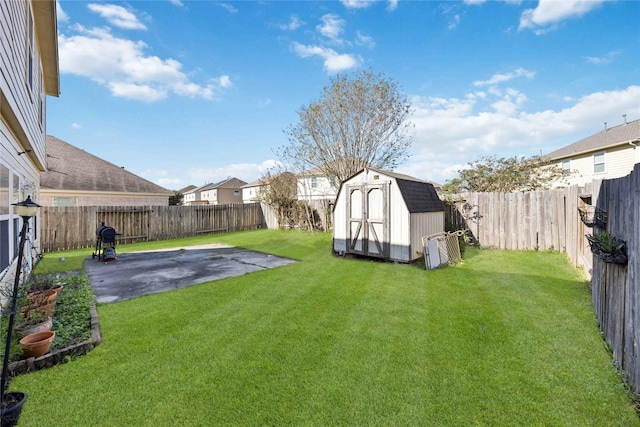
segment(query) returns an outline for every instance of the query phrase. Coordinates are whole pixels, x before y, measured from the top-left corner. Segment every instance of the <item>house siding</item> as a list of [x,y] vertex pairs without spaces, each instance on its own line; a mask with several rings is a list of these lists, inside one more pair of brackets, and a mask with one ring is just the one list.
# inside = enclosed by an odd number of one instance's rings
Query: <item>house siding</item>
[[[58,96],[57,51],[57,31],[55,19],[55,2],[43,0],[39,2],[25,1],[0,1],[0,163],[2,171],[2,179],[0,183],[0,247],[3,253],[0,275],[0,286],[6,286],[9,273],[14,267],[19,229],[22,223],[11,205],[31,196],[34,201],[39,202],[39,173],[45,170],[46,159],[45,144],[46,128],[46,95]],[[37,217],[30,221],[30,231],[35,249],[39,249],[39,222]],[[28,72],[27,40],[31,40],[31,73]],[[43,54],[47,59],[46,75],[43,66]],[[28,26],[30,16],[34,25]],[[50,82],[48,91],[44,81]],[[29,38],[29,26],[33,30]]]
[[298,190],[298,200],[321,200],[325,199],[334,200],[337,194],[337,190],[329,178],[322,176],[310,176],[302,178],[298,178],[297,182]]
[[[557,164],[560,168],[562,165],[562,160],[570,159],[570,169],[573,174],[562,181],[568,185],[583,185],[590,182],[594,179],[609,179],[622,177],[628,175],[633,169],[635,164],[640,162],[640,147],[636,148],[629,144],[611,148],[604,150],[598,150],[559,160]],[[599,153],[604,153],[605,161],[605,168],[604,172],[598,173],[594,173],[594,155]]]
[[119,193],[98,195],[94,193],[72,192],[50,192],[41,192],[39,204],[43,206],[61,206],[55,201],[58,199],[73,199],[74,203],[66,206],[168,206],[168,196],[149,195],[141,194],[125,194]]

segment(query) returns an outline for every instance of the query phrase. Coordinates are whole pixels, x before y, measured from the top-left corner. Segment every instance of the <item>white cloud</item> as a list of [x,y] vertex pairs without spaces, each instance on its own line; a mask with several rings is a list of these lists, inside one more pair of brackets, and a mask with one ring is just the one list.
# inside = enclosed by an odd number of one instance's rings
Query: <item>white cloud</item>
[[458,14],[456,14],[452,16],[450,21],[448,25],[448,29],[452,30],[457,28],[460,22],[460,15]]
[[81,26],[75,26],[78,35],[68,36],[60,33],[58,40],[61,73],[68,73],[86,77],[109,88],[114,96],[150,102],[154,102],[167,97],[171,93],[182,96],[212,100],[220,99],[222,90],[232,86],[229,76],[223,76],[204,85],[191,82],[186,74],[181,69],[183,64],[173,59],[162,59],[156,56],[147,56],[144,52],[147,46],[144,42],[125,39],[113,36],[108,29],[86,29]]
[[125,29],[137,29],[146,30],[146,26],[141,22],[138,19],[135,15],[123,7],[121,6],[110,4],[97,4],[93,3],[86,6],[89,10],[98,14],[108,21],[112,25]]
[[350,8],[356,9],[365,8],[369,7],[371,4],[375,3],[375,0],[341,0],[341,2],[345,7]]
[[75,123],[75,122],[71,124],[72,129],[82,129],[82,125],[78,123]]
[[397,9],[398,5],[398,0],[389,0],[389,3],[386,9],[389,11],[393,11]]
[[324,69],[330,74],[336,73],[358,67],[360,61],[355,56],[348,54],[340,54],[332,49],[313,45],[305,45],[295,42],[293,42],[291,46],[293,51],[301,57],[305,58],[314,56],[318,56],[324,59]]
[[232,5],[227,3],[214,3],[220,7],[224,8],[226,10],[231,13],[235,13],[238,12],[238,9]]
[[301,20],[298,16],[294,15],[293,14],[290,18],[289,22],[286,24],[279,25],[279,28],[283,30],[293,31],[306,24],[305,22]]
[[585,58],[588,63],[595,64],[606,64],[611,63],[616,56],[620,54],[620,51],[612,51],[608,53],[603,57],[585,57]]
[[356,38],[356,44],[359,45],[365,46],[371,49],[375,47],[376,45],[375,41],[374,41],[373,37],[362,34],[360,31],[357,31]]
[[230,79],[229,76],[225,75],[223,75],[217,79],[217,81],[220,87],[227,88],[229,88],[233,86],[233,84]]
[[68,22],[69,18],[65,11],[62,8],[59,3],[60,2],[56,2],[56,13],[57,21],[60,22]]
[[474,81],[473,84],[475,86],[492,86],[512,80],[516,78],[523,77],[530,79],[534,77],[535,73],[522,68],[518,68],[513,72],[501,74],[494,74],[489,80],[481,81]]
[[[248,163],[232,164],[219,167],[207,168],[192,168],[187,170],[187,176],[193,180],[194,185],[203,185],[208,182],[217,182],[231,177],[235,177],[250,182],[258,179],[262,176],[269,170],[273,168],[279,164],[276,160],[270,159],[258,164],[254,163]],[[185,182],[183,186],[189,184]]]
[[[625,89],[599,92],[585,95],[575,100],[566,108],[556,111],[549,110],[534,112],[523,111],[522,107],[527,98],[525,94],[510,88],[500,92],[500,96],[485,92],[470,93],[461,98],[413,97],[411,102],[415,112],[411,120],[415,125],[415,139],[409,163],[401,166],[398,171],[421,178],[442,183],[456,176],[456,172],[470,162],[489,155],[496,155],[500,157],[528,156],[547,153],[579,140],[601,130],[605,121],[611,126],[622,122],[621,114],[631,118],[640,118],[640,86],[630,86]],[[490,103],[488,107],[484,107],[484,100]]]
[[323,36],[334,42],[338,43],[342,43],[341,35],[344,31],[345,21],[337,15],[333,14],[326,14],[321,17],[322,24],[319,24],[316,28]]
[[171,3],[177,6],[184,6],[181,0],[169,0],[170,2]]
[[527,9],[522,13],[520,21],[519,29],[537,29],[541,27],[547,27],[559,24],[561,21],[572,18],[577,18],[600,6],[605,0],[539,0],[538,5],[535,9]]

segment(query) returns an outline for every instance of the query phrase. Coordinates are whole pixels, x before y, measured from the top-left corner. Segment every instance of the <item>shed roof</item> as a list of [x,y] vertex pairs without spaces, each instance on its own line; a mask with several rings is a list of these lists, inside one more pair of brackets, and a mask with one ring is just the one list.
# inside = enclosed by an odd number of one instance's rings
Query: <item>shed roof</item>
[[338,196],[338,198],[344,184],[354,177],[368,170],[385,175],[391,178],[395,179],[403,199],[410,213],[435,212],[444,211],[444,206],[435,189],[432,183],[399,173],[381,170],[373,168],[365,168],[342,183]]
[[640,142],[640,119],[609,128],[588,137],[554,151],[543,157],[550,160],[556,160],[594,151],[600,150],[617,145],[626,144],[633,141]]
[[74,191],[103,192],[109,192],[145,194],[172,195],[171,191],[136,175],[122,168],[89,153],[53,136],[47,135],[46,143],[47,171],[42,173],[40,177],[40,185],[42,189],[48,189]]

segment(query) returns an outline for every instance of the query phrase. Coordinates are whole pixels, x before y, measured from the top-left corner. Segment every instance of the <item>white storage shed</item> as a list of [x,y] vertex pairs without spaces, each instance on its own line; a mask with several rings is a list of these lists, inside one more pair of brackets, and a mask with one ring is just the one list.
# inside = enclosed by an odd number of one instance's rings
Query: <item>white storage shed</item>
[[353,254],[405,262],[410,262],[422,256],[422,237],[444,231],[444,207],[432,184],[406,175],[369,168],[365,168],[341,184],[333,210],[333,250],[337,255]]

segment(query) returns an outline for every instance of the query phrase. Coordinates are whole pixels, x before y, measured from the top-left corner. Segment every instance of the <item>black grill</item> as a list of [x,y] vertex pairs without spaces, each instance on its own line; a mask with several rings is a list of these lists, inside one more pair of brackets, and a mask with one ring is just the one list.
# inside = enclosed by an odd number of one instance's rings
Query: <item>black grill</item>
[[97,258],[105,262],[116,260],[116,252],[115,248],[116,244],[116,237],[119,235],[113,227],[106,226],[104,221],[96,231],[96,245],[95,250],[92,255],[92,258]]

